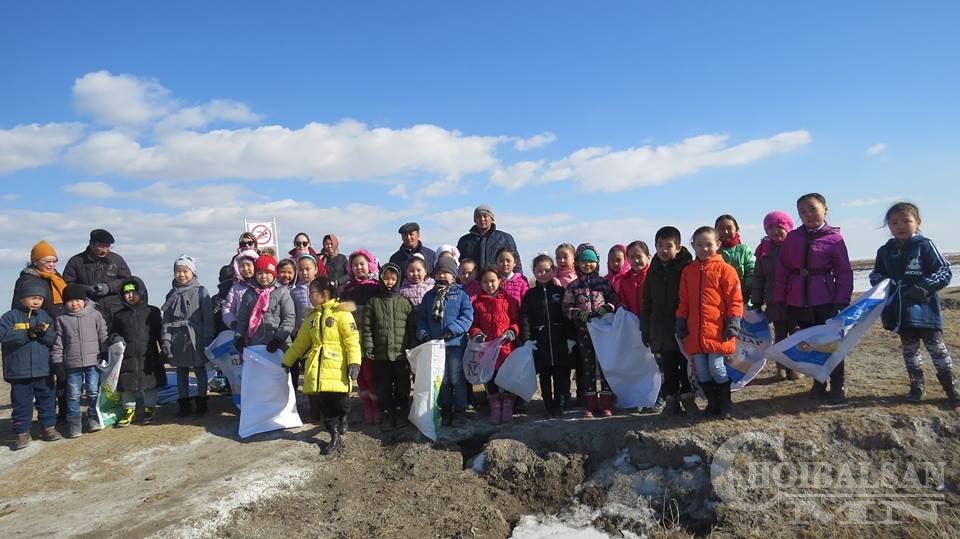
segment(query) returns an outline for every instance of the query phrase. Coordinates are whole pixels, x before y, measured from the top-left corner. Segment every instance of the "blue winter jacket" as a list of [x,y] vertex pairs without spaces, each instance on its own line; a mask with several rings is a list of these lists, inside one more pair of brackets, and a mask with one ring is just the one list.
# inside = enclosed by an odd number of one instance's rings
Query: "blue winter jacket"
[[434,288],[425,294],[421,303],[417,308],[417,338],[422,339],[428,336],[434,339],[439,338],[447,329],[453,334],[454,338],[445,342],[446,347],[455,347],[462,346],[466,334],[473,324],[473,307],[469,296],[459,284],[454,284],[447,290],[444,306],[444,314],[442,322],[435,320],[432,314],[434,304],[438,289]]
[[[877,251],[874,270],[870,273],[870,281],[873,286],[888,277],[893,282],[888,294],[889,300],[885,306],[881,317],[884,328],[895,332],[902,328],[943,329],[940,303],[937,291],[947,286],[952,278],[952,273],[949,264],[930,239],[917,234],[900,245],[895,239],[891,239]],[[909,299],[901,296],[901,292],[914,285],[920,287],[928,294],[924,300]]]
[[[28,312],[25,308],[18,306],[0,317],[0,341],[2,345],[3,379],[7,381],[48,376],[50,372],[50,349],[56,336],[56,328],[50,315],[42,309]],[[32,341],[28,339],[28,329],[38,325],[46,325],[47,332],[38,340]]]

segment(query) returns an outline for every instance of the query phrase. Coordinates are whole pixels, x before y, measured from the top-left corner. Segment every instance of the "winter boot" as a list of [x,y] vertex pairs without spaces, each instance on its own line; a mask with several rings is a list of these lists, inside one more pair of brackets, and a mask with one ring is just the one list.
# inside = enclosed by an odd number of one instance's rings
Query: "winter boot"
[[908,394],[906,395],[905,400],[909,402],[916,403],[922,401],[925,393],[924,375],[922,369],[918,367],[915,367],[907,370],[910,378],[910,389]]
[[157,421],[156,413],[156,409],[152,407],[144,407],[143,412],[143,425],[155,424]]
[[960,396],[954,383],[954,378],[952,369],[945,369],[941,371],[938,371],[937,376],[944,390],[948,400],[948,405],[954,409],[960,408]]
[[731,395],[731,381],[729,380],[723,383],[716,384],[716,391],[718,406],[718,410],[717,415],[724,419],[732,419],[733,413]]
[[55,427],[48,427],[43,429],[41,439],[46,442],[51,442],[56,441],[61,439],[61,435],[56,431]]
[[701,388],[707,401],[707,405],[701,414],[705,417],[711,417],[716,416],[719,410],[719,404],[717,398],[717,384],[712,380],[705,382],[698,382]]
[[134,422],[135,416],[135,409],[131,408],[127,408],[129,409],[124,409],[123,413],[118,419],[115,425],[116,428],[120,428],[128,426]]
[[508,423],[512,422],[513,418],[515,405],[519,398],[511,394],[502,396],[502,406],[501,410],[500,423]]
[[341,436],[347,433],[349,424],[348,415],[346,414],[339,418],[336,426],[338,431]]
[[489,423],[495,425],[500,424],[501,420],[503,406],[503,402],[500,394],[489,394],[487,398],[490,408],[490,412]]
[[526,409],[527,403],[522,399],[518,397],[514,397],[513,412],[518,415],[526,415]]
[[455,411],[452,405],[445,406],[441,410],[441,425],[448,427],[453,425],[454,415]]
[[91,415],[88,413],[85,418],[84,424],[84,428],[87,432],[91,433],[96,432],[102,430],[103,427],[96,417]]
[[177,415],[178,418],[184,418],[190,416],[192,413],[192,399],[188,397],[178,399],[179,409]]
[[602,392],[599,396],[599,408],[600,412],[603,417],[609,417],[613,415],[614,401],[614,394],[607,392]]
[[208,396],[199,396],[195,398],[196,405],[194,415],[200,417],[206,414],[208,410]]
[[381,432],[388,432],[393,431],[396,427],[396,412],[392,410],[381,411],[383,420],[380,424],[380,428]]
[[846,401],[844,385],[845,383],[845,364],[842,360],[830,374],[830,389],[827,398],[830,403],[835,404],[840,404]]
[[323,455],[328,455],[339,450],[342,445],[341,436],[338,429],[338,419],[326,419],[324,422],[328,433],[330,434],[330,441],[321,449],[320,453]]
[[595,415],[595,413],[599,413],[599,402],[597,394],[589,394],[584,397],[586,410],[584,412],[584,418],[593,418]]
[[11,448],[14,451],[20,450],[26,448],[30,444],[31,440],[31,436],[29,432],[18,433],[14,443]]
[[679,400],[682,405],[682,408],[685,413],[696,413],[700,411],[698,406],[696,403],[696,394],[692,392],[688,392],[686,393],[681,393],[679,396]]
[[66,438],[77,438],[82,435],[81,419],[80,415],[75,417],[70,417],[66,418],[67,426]]
[[826,396],[826,384],[822,383],[817,380],[814,380],[813,385],[810,390],[808,397],[813,400],[823,400]]
[[665,399],[665,405],[660,415],[666,417],[684,416],[684,411],[681,405],[680,401],[676,395],[668,395]]

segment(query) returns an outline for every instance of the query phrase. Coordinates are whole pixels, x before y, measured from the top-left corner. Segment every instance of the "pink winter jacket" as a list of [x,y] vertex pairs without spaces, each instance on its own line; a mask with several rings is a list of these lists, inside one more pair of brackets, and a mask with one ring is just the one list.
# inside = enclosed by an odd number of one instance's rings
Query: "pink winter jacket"
[[846,246],[839,229],[826,224],[818,230],[809,230],[801,226],[789,232],[780,250],[777,262],[773,300],[780,302],[785,301],[788,306],[805,307],[832,304],[849,304],[853,289],[853,274]]

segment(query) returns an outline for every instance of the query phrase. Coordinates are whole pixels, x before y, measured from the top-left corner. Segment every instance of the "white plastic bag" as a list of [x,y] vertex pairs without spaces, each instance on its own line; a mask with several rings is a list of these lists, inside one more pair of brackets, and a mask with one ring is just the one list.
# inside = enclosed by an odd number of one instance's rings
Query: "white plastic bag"
[[123,408],[119,393],[116,390],[125,348],[125,344],[120,341],[109,346],[108,351],[108,362],[106,368],[100,370],[100,390],[96,410],[97,421],[104,427],[109,427],[117,422],[119,415],[123,412]]
[[496,363],[502,343],[502,339],[486,342],[477,342],[470,338],[463,354],[463,369],[466,380],[472,385],[483,385],[493,377],[496,370]]
[[245,382],[242,388],[242,406],[239,425],[239,437],[245,438],[259,433],[282,429],[302,426],[302,422],[296,409],[296,398],[289,374],[282,367],[282,350],[270,354],[262,344],[244,348],[243,378]]
[[242,390],[241,382],[242,378],[242,367],[239,363],[239,353],[234,346],[234,331],[226,330],[219,334],[205,350],[206,357],[227,377],[235,405],[240,409]]
[[621,308],[600,318],[593,319],[587,325],[598,361],[605,377],[617,399],[617,407],[624,408],[650,407],[655,405],[662,381],[662,377],[655,358],[649,348],[643,345],[637,316],[626,309]]
[[537,379],[533,356],[534,344],[531,340],[523,345],[513,350],[501,366],[496,375],[495,382],[500,389],[518,396],[525,401],[530,401],[537,390]]
[[443,340],[432,340],[407,351],[407,356],[414,374],[413,401],[408,418],[427,438],[436,441],[440,430],[440,411],[437,401],[445,369],[445,345]]

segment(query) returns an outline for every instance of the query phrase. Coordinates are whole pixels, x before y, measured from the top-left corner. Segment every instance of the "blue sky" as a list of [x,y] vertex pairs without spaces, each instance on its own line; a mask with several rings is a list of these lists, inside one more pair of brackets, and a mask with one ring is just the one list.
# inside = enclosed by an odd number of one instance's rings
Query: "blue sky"
[[303,228],[317,240],[326,232],[339,233],[346,251],[366,246],[385,259],[399,242],[396,227],[407,220],[420,220],[426,244],[453,243],[471,224],[471,209],[481,202],[494,206],[498,225],[516,236],[524,261],[562,241],[591,241],[602,247],[651,237],[658,226],[676,224],[686,234],[724,212],[736,215],[751,246],[760,241],[762,216],[772,209],[792,210],[797,195],[820,190],[831,203],[830,221],[842,227],[854,257],[870,257],[888,235],[879,227],[886,205],[901,197],[920,204],[926,233],[946,251],[960,250],[953,207],[957,199],[960,42],[954,35],[960,8],[955,2],[928,2],[918,6],[894,2],[661,2],[308,3],[170,2],[152,5],[110,2],[5,3],[0,9],[0,65],[5,83],[0,86],[0,225],[14,232],[5,243],[0,279],[11,284],[35,240],[51,240],[63,259],[83,248],[89,229],[104,226],[118,237],[116,248],[153,288],[167,288],[171,262],[182,251],[199,256],[203,282],[213,285],[215,270],[229,257],[243,218],[278,218],[282,240]]

